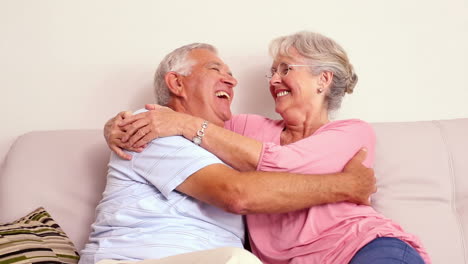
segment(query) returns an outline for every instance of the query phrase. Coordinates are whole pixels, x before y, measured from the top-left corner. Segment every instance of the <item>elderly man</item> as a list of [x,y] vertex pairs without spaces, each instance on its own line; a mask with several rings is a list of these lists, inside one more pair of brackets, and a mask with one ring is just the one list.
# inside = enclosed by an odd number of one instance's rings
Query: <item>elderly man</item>
[[[217,56],[215,48],[207,44],[191,44],[177,49],[166,56],[157,69],[155,77],[155,86],[158,102],[177,111],[201,117],[205,119],[193,141],[178,136],[155,139],[148,144],[145,149],[134,152],[131,160],[121,159],[113,153],[110,161],[107,184],[102,200],[96,210],[96,216],[89,242],[81,253],[80,263],[95,263],[103,259],[102,263],[124,263],[146,259],[145,263],[261,263],[252,255],[242,249],[244,240],[244,226],[241,214],[256,213],[280,213],[298,210],[319,204],[342,201],[352,201],[358,203],[368,203],[368,196],[375,191],[375,179],[372,171],[361,164],[365,156],[365,151],[361,151],[347,165],[342,173],[323,175],[306,175],[287,173],[259,172],[239,172],[226,165],[217,157],[197,145],[203,140],[204,130],[211,124],[220,126],[231,117],[230,106],[234,88],[237,83],[226,64]],[[123,115],[119,115],[106,125],[106,137],[114,151],[121,151],[114,143],[123,136],[117,126]],[[121,156],[128,158],[128,153],[120,152]]]

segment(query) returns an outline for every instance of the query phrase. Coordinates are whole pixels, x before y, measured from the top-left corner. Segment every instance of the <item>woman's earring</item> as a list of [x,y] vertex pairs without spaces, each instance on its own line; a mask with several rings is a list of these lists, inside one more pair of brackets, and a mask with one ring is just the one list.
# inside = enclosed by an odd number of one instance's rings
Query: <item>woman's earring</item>
[[323,92],[323,88],[318,88],[317,91],[318,94],[321,94]]

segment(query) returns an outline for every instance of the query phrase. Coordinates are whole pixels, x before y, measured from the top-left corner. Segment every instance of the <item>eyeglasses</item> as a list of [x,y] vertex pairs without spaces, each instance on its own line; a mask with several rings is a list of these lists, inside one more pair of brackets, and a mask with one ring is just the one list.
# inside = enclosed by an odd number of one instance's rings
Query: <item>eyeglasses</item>
[[306,65],[294,64],[290,65],[286,63],[280,63],[276,69],[272,68],[270,73],[266,74],[265,77],[269,79],[271,79],[274,75],[274,74],[278,73],[280,77],[286,77],[289,72],[289,71],[293,69],[293,67],[297,67],[314,66],[312,65]]

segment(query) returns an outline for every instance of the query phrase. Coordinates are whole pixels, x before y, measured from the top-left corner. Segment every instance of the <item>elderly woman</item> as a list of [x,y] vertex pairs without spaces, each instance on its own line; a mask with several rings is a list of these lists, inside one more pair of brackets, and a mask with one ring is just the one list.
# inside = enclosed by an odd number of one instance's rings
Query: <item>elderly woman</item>
[[[317,33],[301,32],[276,39],[270,45],[270,52],[274,60],[268,77],[270,81],[270,92],[275,102],[275,109],[284,120],[274,120],[254,115],[235,116],[222,128],[211,124],[201,130],[202,119],[174,112],[167,108],[154,105],[147,107],[155,110],[126,118],[122,124],[129,135],[123,141],[129,140],[128,146],[138,148],[154,138],[172,135],[181,135],[195,141],[233,167],[241,170],[286,171],[297,173],[326,173],[339,172],[356,151],[365,146],[369,151],[365,165],[372,166],[374,155],[375,135],[370,125],[360,120],[350,120],[330,121],[329,116],[330,111],[338,109],[345,94],[352,93],[357,81],[357,77],[345,51],[333,40]],[[289,213],[248,215],[247,220],[253,252],[265,263],[430,263],[429,257],[417,238],[405,232],[398,224],[376,212],[372,207],[343,202],[318,206]],[[228,94],[219,91],[218,97],[231,100]],[[109,143],[116,141],[108,138]]]

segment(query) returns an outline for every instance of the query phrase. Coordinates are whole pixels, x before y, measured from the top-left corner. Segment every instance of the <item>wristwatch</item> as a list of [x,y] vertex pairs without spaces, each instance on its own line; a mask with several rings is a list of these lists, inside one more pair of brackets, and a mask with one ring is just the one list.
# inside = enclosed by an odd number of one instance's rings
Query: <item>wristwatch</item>
[[206,129],[208,125],[208,121],[205,120],[202,124],[201,129],[197,131],[196,136],[191,140],[195,143],[193,144],[200,145],[202,143],[202,139],[205,134],[205,129]]

